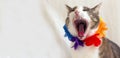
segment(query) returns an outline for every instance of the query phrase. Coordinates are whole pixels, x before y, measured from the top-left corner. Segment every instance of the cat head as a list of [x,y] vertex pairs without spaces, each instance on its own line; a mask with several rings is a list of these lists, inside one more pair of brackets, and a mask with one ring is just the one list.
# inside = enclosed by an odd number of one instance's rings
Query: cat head
[[77,37],[81,40],[83,40],[87,37],[94,34],[97,29],[98,29],[98,25],[100,21],[99,15],[99,11],[101,4],[101,3],[91,8],[84,6],[77,6],[73,7],[73,8],[67,5],[66,6],[66,7],[68,11],[67,17],[65,23],[66,21],[66,25],[69,31],[72,35]]

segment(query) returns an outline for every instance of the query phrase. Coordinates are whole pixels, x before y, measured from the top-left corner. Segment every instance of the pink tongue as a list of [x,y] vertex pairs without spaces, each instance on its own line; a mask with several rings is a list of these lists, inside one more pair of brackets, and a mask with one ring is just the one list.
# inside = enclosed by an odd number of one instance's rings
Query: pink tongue
[[78,35],[79,37],[83,37],[84,35],[84,25],[82,24],[80,24],[78,28],[79,28],[78,33]]

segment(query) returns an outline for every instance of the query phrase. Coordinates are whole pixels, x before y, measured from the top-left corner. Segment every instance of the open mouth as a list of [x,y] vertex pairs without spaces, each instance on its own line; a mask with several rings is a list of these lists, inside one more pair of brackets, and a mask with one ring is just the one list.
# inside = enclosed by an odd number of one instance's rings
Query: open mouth
[[83,37],[87,28],[87,22],[84,20],[76,20],[74,21],[76,29],[78,33],[79,38],[80,37]]

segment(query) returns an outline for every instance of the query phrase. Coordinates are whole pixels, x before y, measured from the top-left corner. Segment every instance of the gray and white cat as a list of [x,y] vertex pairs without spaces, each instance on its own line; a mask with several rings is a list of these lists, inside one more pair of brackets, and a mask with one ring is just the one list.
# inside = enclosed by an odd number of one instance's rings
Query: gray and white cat
[[[76,36],[81,39],[78,40],[84,40],[87,36],[91,36],[92,35],[96,33],[94,32],[98,29],[98,25],[100,21],[99,17],[99,13],[100,5],[102,4],[99,4],[95,6],[96,7],[91,8],[83,6],[77,6],[72,8],[67,5],[66,6],[68,10],[68,14],[66,20],[66,24],[69,31],[73,36]],[[75,50],[73,48],[69,48],[71,49],[71,52],[72,58],[120,58],[120,48],[113,42],[106,38],[100,40],[102,41],[102,42],[100,46],[97,47],[93,46],[89,46],[79,47],[79,49]],[[78,31],[75,31],[78,29],[80,29],[83,27],[79,28],[81,27],[77,27],[77,29],[76,29],[74,22],[74,20],[77,20],[79,22],[81,18],[83,18],[81,22],[85,24],[83,25],[84,33],[83,35],[78,35]],[[78,19],[75,19],[77,15],[78,16],[80,16],[76,18]],[[72,42],[71,45],[73,44]],[[85,21],[87,22],[84,22]]]

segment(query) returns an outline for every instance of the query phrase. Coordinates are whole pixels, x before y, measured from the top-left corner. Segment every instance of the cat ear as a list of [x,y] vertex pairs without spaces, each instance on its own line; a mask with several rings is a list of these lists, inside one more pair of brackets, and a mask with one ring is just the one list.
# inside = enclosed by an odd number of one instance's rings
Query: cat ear
[[94,13],[99,14],[99,10],[101,6],[102,3],[100,3],[91,9],[93,12]]
[[69,13],[70,12],[72,11],[72,8],[70,6],[66,5],[65,5]]
[[73,8],[69,7],[71,6],[66,5],[66,7],[68,11],[69,12],[70,12],[74,11],[77,7],[76,6]]

